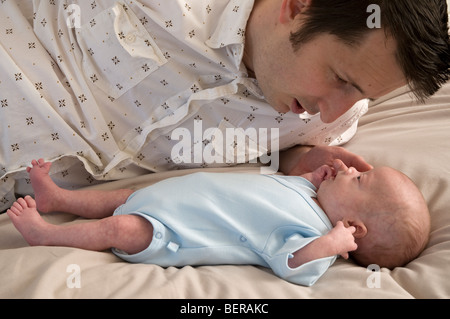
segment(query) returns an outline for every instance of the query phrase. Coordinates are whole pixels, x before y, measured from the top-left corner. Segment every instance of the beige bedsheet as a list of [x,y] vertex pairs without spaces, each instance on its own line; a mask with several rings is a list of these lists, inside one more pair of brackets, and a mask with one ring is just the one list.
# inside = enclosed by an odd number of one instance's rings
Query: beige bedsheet
[[[91,252],[78,249],[55,247],[29,247],[9,221],[6,215],[0,215],[0,298],[235,298],[239,299],[252,298],[450,298],[450,281],[448,276],[450,268],[450,85],[449,83],[425,105],[417,105],[403,89],[394,92],[371,108],[361,121],[357,136],[344,147],[361,155],[376,166],[388,165],[399,169],[411,177],[422,190],[430,208],[432,221],[430,243],[421,256],[403,268],[397,268],[392,271],[385,269],[373,272],[344,260],[338,260],[314,286],[307,288],[286,282],[274,276],[270,270],[252,266],[213,266],[174,268],[164,269],[158,266],[125,263],[109,252]],[[143,176],[139,178],[96,186],[101,188],[140,187],[168,177],[193,172],[189,171],[176,171]],[[44,217],[52,223],[63,224],[84,221],[68,215],[56,213]],[[241,167],[218,170],[259,173],[259,169],[255,167]]]

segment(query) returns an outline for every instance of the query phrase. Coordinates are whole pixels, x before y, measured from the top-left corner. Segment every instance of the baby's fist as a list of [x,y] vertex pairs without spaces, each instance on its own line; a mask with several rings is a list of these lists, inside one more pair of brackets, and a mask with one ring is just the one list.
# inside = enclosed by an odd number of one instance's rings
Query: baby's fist
[[335,247],[337,255],[341,255],[345,259],[349,258],[348,252],[353,251],[357,249],[357,244],[355,243],[355,239],[353,235],[357,229],[353,226],[345,227],[342,221],[338,221],[335,227],[328,234],[333,241],[332,241]]

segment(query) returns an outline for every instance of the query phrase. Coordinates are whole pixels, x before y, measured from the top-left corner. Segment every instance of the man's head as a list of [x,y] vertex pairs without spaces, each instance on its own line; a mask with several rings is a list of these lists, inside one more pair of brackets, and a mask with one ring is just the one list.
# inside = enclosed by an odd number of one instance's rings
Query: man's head
[[428,242],[430,223],[427,205],[421,193],[413,182],[405,175],[398,171],[388,167],[377,168],[361,174],[356,169],[347,167],[340,161],[335,161],[334,168],[335,172],[333,177],[329,174],[321,183],[317,192],[319,202],[334,226],[339,221],[343,221],[345,226],[353,226],[357,229],[354,234],[358,249],[350,254],[360,264],[366,266],[373,264],[390,268],[402,266],[416,257],[425,247]]
[[298,31],[292,33],[291,41],[295,49],[300,49],[303,44],[324,33],[332,34],[351,46],[359,46],[371,31],[368,24],[368,20],[371,13],[369,6],[376,5],[379,10],[373,14],[379,14],[380,26],[384,31],[387,38],[392,37],[397,45],[396,59],[416,96],[422,100],[434,94],[449,78],[450,49],[449,38],[447,5],[446,0],[424,0],[420,1],[400,0],[310,0],[304,1],[309,7],[304,12],[303,22]]
[[[445,0],[414,1],[406,0],[387,1],[377,0],[258,0],[249,20],[244,61],[249,70],[254,72],[267,101],[278,111],[284,113],[291,111],[297,113],[307,112],[313,114],[320,112],[322,120],[328,123],[335,120],[359,100],[367,98],[376,99],[409,82],[418,97],[424,98],[432,94],[449,78],[449,46],[447,21]],[[370,4],[380,4],[381,29],[372,29],[367,26],[367,21],[371,13],[366,10]],[[416,20],[426,12],[430,17],[425,22]]]

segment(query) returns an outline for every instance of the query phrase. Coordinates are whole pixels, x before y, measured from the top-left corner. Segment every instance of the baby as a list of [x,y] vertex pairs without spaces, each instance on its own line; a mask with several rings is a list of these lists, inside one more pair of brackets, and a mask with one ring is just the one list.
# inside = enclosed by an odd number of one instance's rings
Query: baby
[[[164,267],[173,266],[227,264],[250,264],[269,267],[279,276],[291,282],[308,286],[314,284],[339,255],[346,259],[351,255],[361,265],[366,267],[371,264],[391,268],[404,265],[418,256],[427,244],[430,225],[428,208],[422,195],[412,181],[400,172],[386,167],[378,168],[362,173],[338,160],[334,161],[332,167],[325,165],[300,177],[271,175],[215,173],[199,173],[168,179],[135,192],[126,189],[110,191],[84,190],[72,191],[59,188],[49,177],[51,163],[41,160],[33,162],[28,170],[36,199],[29,196],[17,200],[7,212],[15,226],[30,245],[66,246],[99,251],[111,248],[116,255],[130,262],[157,264]],[[48,224],[37,211],[44,213],[55,211],[67,212],[97,221],[63,226]]]

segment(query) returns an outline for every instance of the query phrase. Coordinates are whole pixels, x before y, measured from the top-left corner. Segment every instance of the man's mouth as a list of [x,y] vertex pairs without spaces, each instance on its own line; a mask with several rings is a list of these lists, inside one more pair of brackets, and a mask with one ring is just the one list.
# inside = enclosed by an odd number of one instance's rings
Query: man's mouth
[[307,111],[305,110],[297,99],[293,99],[292,103],[291,104],[291,111],[295,114],[301,114]]

